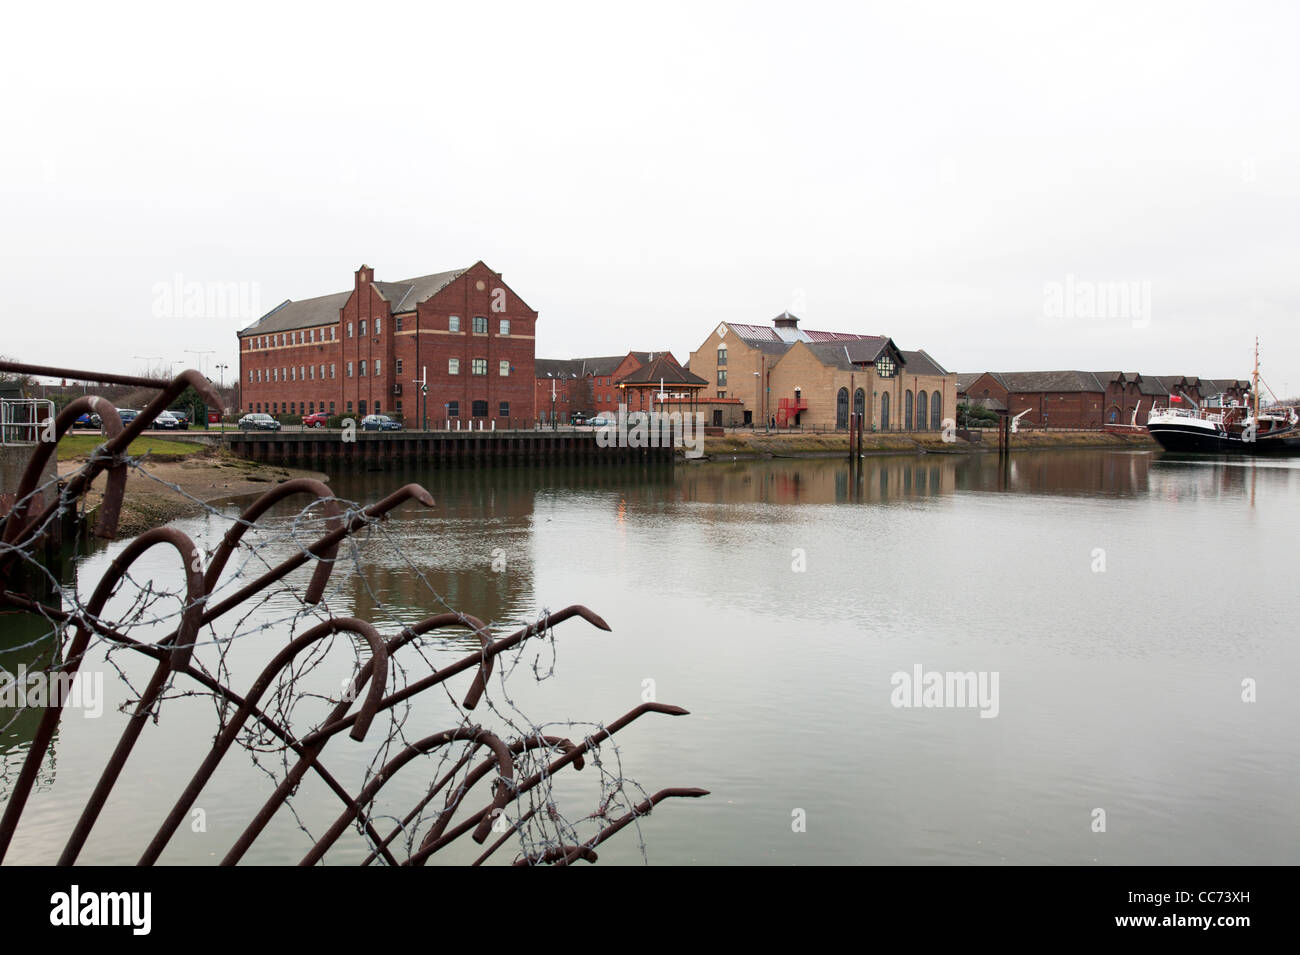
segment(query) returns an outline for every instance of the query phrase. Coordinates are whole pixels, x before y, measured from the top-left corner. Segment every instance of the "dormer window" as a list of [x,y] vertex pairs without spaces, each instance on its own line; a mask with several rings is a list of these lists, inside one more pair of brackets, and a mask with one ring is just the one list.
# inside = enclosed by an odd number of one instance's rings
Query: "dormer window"
[[878,376],[882,378],[891,378],[895,375],[896,367],[894,361],[887,355],[883,355],[877,359],[875,364]]

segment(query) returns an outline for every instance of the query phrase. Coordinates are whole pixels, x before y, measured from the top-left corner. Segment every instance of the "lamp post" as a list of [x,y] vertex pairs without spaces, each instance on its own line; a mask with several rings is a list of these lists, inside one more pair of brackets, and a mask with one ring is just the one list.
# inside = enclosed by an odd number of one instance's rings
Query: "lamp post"
[[220,363],[215,366],[219,373],[219,387],[224,388],[224,371],[228,369],[229,365],[224,363]]

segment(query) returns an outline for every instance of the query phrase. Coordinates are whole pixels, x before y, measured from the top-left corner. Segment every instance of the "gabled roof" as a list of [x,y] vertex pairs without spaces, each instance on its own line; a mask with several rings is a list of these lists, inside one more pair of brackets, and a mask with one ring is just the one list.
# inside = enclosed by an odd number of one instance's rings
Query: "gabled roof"
[[[238,333],[239,336],[265,334],[329,324],[339,321],[339,313],[353,293],[349,291],[295,301],[287,300]],[[389,301],[392,314],[414,312],[417,305],[445,287],[469,269],[465,268],[392,282],[373,282],[374,287]]]
[[966,392],[970,384],[982,376],[984,372],[978,373],[958,373],[956,377],[956,389],[958,394],[962,394]]

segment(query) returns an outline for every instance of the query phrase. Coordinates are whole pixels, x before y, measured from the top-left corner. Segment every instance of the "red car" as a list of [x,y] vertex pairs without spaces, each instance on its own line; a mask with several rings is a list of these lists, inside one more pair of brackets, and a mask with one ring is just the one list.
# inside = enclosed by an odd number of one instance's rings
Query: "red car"
[[303,418],[303,425],[307,427],[318,428],[326,427],[328,420],[328,415],[324,412],[318,412],[309,415]]

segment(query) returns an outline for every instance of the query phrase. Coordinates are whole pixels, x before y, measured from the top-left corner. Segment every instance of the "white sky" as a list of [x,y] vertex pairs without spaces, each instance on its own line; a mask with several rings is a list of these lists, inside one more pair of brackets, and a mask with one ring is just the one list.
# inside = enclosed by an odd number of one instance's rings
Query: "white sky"
[[[1072,368],[1247,376],[1254,335],[1261,337],[1264,376],[1278,392],[1300,393],[1300,221],[1299,14],[1285,3],[1054,4],[302,4],[25,4],[7,8],[0,78],[7,95],[0,154],[1,353],[32,362],[135,372],[162,361],[235,363],[235,332],[250,316],[155,316],[160,282],[242,283],[264,311],[281,301],[345,290],[362,261],[386,281],[487,261],[539,312],[539,358],[670,348],[684,361],[721,319],[762,324],[789,307],[810,327],[890,334],[902,348],[924,347],[952,371]],[[1150,315],[1048,316],[1048,285],[1069,281],[1149,288]]]

